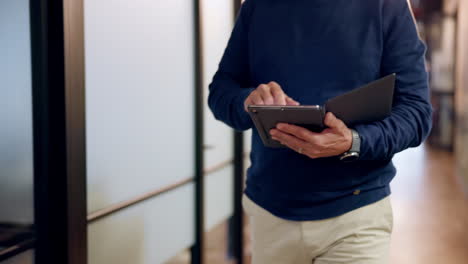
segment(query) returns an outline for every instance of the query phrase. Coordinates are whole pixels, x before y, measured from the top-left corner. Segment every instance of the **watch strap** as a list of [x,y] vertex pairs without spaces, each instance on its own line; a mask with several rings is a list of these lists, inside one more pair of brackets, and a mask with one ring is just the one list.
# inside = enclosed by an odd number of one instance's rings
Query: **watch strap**
[[352,135],[352,145],[349,151],[350,152],[356,152],[360,153],[360,148],[361,142],[360,137],[357,131],[353,129],[351,129]]
[[353,129],[351,129],[352,135],[352,143],[351,148],[340,156],[340,160],[343,161],[353,161],[358,159],[359,158],[360,150],[360,137],[358,133],[358,132]]

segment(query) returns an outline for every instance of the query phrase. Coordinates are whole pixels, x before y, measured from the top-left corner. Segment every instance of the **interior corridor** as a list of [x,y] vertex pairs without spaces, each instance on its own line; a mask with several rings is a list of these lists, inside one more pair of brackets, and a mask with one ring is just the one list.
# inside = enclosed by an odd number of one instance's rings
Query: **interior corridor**
[[[399,154],[393,159],[398,170],[398,174],[392,183],[392,203],[394,214],[394,230],[391,248],[391,264],[468,264],[468,208],[468,200],[464,194],[459,180],[454,172],[454,161],[452,152],[435,149],[427,145],[407,150]],[[226,238],[226,224],[224,223],[207,234],[206,263],[212,264],[225,263],[234,264],[225,257],[226,248],[225,244]],[[183,257],[175,258],[170,264],[187,263],[188,253]],[[250,254],[248,242],[246,241],[245,259],[245,263],[250,264]],[[248,240],[248,228],[246,227],[246,240]]]

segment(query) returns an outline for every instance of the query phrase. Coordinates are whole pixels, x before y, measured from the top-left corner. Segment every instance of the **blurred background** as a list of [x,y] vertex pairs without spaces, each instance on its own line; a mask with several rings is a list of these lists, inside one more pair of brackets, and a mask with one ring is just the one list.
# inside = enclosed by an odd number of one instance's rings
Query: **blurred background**
[[[0,5],[0,186],[0,263],[123,264],[250,263],[248,219],[243,215],[240,203],[246,169],[249,165],[250,132],[236,133],[213,117],[206,104],[209,84],[225,48],[241,2],[236,0],[173,0],[169,1],[71,0],[55,1],[1,0]],[[398,174],[392,184],[392,202],[395,218],[391,250],[391,264],[467,264],[468,258],[468,0],[411,0],[420,35],[427,45],[427,67],[430,74],[431,98],[434,110],[432,133],[424,145],[398,153],[394,159]]]

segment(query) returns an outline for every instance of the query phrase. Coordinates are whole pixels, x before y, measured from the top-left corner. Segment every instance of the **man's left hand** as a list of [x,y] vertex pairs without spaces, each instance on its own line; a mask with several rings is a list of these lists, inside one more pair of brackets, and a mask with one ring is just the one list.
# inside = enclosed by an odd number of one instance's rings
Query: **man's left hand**
[[340,155],[350,149],[352,144],[352,132],[344,123],[344,122],[337,118],[330,112],[328,112],[325,117],[324,122],[327,128],[320,133],[316,133],[302,127],[284,123],[279,123],[276,127],[276,129],[270,129],[271,138],[294,150],[311,158],[318,158],[335,156]]

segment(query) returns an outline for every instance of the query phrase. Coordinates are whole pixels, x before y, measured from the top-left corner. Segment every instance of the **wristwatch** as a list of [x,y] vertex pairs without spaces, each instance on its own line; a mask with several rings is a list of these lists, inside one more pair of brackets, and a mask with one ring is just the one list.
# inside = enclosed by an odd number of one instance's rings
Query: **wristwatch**
[[360,145],[361,141],[358,132],[353,129],[351,129],[352,135],[352,145],[350,149],[346,152],[341,155],[340,158],[341,161],[346,162],[354,161],[358,159],[360,154]]

